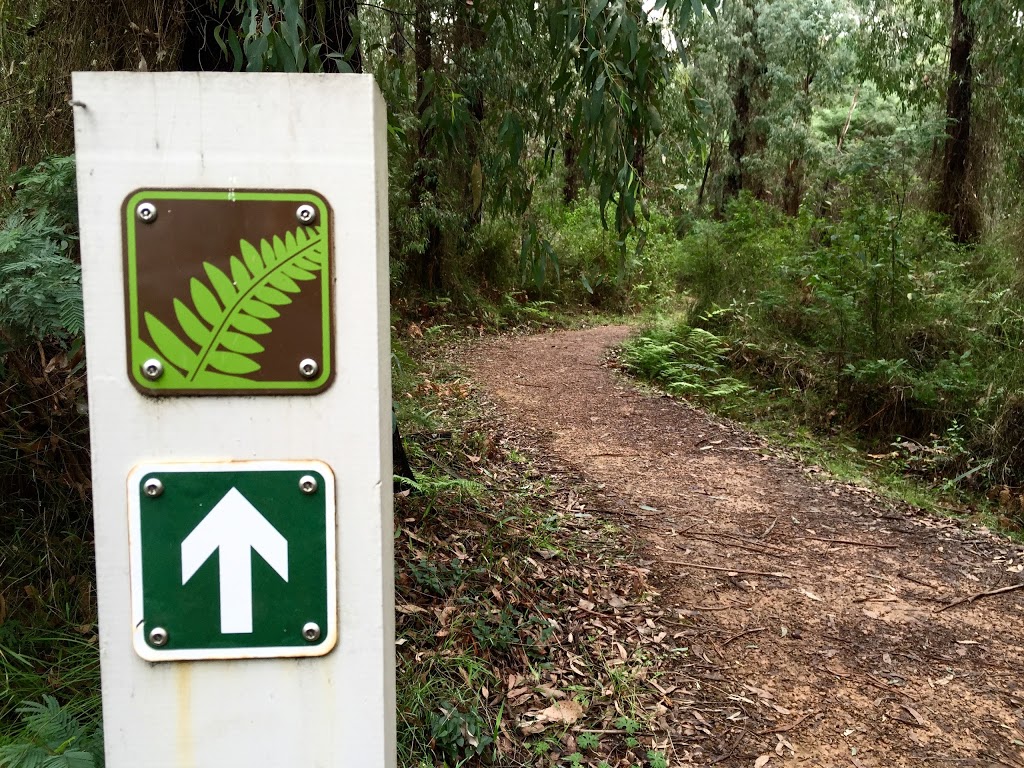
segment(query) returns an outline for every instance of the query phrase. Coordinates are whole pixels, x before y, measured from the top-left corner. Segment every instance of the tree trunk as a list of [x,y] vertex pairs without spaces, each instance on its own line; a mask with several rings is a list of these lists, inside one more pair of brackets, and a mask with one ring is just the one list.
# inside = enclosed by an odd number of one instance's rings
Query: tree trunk
[[748,75],[749,65],[745,57],[738,66],[739,83],[733,100],[734,116],[730,127],[728,151],[732,162],[725,177],[723,191],[723,201],[737,197],[743,188],[743,177],[742,166],[747,144],[747,133],[750,121],[751,108]]
[[803,194],[803,162],[801,158],[793,158],[788,165],[784,180],[784,194],[783,207],[788,216],[794,217],[798,216]]
[[937,211],[948,216],[954,240],[959,243],[976,243],[980,230],[980,213],[971,178],[971,118],[973,75],[971,58],[975,35],[974,24],[964,8],[964,0],[953,0],[953,13],[950,58],[950,77],[947,93],[947,134],[944,150],[942,180],[938,198]]
[[323,31],[323,43],[322,54],[325,58],[324,68],[327,72],[329,62],[336,67],[337,63],[326,59],[326,55],[330,53],[341,54],[353,73],[362,73],[363,67],[360,43],[353,27],[353,20],[358,18],[358,0],[326,0],[322,7]]
[[635,130],[634,135],[635,139],[632,163],[633,168],[639,179],[642,182],[646,174],[646,162],[647,146],[645,133],[641,130]]
[[758,179],[744,169],[744,161],[757,154],[765,147],[766,139],[763,130],[757,127],[755,119],[757,115],[756,105],[762,102],[764,97],[763,76],[765,72],[764,53],[760,44],[757,31],[758,15],[756,8],[748,2],[743,7],[751,12],[750,20],[743,25],[750,36],[750,45],[744,49],[737,67],[737,84],[733,99],[734,119],[730,126],[728,150],[731,162],[725,177],[723,188],[723,196],[718,212],[727,200],[737,197],[742,190],[746,189],[759,198],[764,197],[764,188]]
[[579,149],[579,141],[573,130],[566,130],[563,135],[563,156],[565,175],[562,191],[563,202],[567,206],[574,205],[578,200],[582,187],[582,173],[578,163]]
[[482,167],[481,137],[485,115],[485,102],[483,85],[480,76],[480,63],[477,59],[486,42],[486,33],[483,26],[483,19],[471,0],[455,0],[454,49],[461,58],[461,68],[466,78],[461,91],[466,94],[471,122],[466,131],[465,198],[466,217],[465,226],[468,233],[482,222],[484,181]]
[[437,173],[437,159],[434,152],[433,131],[430,121],[433,101],[432,18],[428,0],[416,0],[414,11],[414,59],[416,74],[416,88],[418,124],[417,153],[410,193],[410,203],[420,216],[424,234],[424,247],[418,258],[419,262],[415,271],[420,288],[432,291],[440,289],[442,273],[441,232],[437,222],[437,210],[425,211],[427,205],[436,209],[438,184]]

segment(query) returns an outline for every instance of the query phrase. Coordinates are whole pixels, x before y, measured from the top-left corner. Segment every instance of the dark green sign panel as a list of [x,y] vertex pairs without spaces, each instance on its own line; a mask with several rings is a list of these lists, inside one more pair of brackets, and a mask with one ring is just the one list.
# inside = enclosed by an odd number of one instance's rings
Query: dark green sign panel
[[211,465],[154,465],[135,468],[129,479],[134,646],[143,657],[152,660],[324,655],[336,642],[336,582],[334,484],[330,469],[318,462],[235,462]]
[[289,191],[185,190],[150,189],[133,193],[124,201],[123,218],[128,374],[135,387],[150,395],[316,393],[326,388],[333,378],[331,300],[331,209],[325,200],[315,192]]

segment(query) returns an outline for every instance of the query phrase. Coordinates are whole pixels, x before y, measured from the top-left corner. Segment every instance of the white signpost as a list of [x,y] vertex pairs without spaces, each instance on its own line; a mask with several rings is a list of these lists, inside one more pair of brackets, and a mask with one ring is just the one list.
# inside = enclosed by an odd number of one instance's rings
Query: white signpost
[[88,361],[105,744],[108,768],[395,768],[395,728],[386,135],[386,109],[371,76],[301,75],[77,73],[73,80]]

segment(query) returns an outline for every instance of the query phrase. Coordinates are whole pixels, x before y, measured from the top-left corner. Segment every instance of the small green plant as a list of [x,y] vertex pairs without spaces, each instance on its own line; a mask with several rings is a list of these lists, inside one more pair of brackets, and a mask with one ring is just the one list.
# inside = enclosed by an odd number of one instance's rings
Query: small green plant
[[[284,236],[261,241],[258,248],[244,240],[239,243],[240,256],[230,257],[230,276],[213,264],[204,261],[205,279],[193,277],[190,283],[191,307],[179,298],[174,301],[174,312],[183,335],[177,333],[161,319],[148,312],[144,313],[145,325],[160,357],[174,366],[175,383],[182,380],[213,387],[239,384],[238,380],[261,369],[255,358],[265,347],[253,337],[272,334],[272,321],[281,314],[278,308],[292,304],[292,295],[303,291],[302,284],[317,280],[327,261],[327,240],[320,227],[300,227]],[[133,340],[136,358],[149,358],[153,352],[140,336]]]
[[51,696],[45,695],[42,702],[26,702],[17,710],[26,726],[21,738],[13,743],[0,747],[0,768],[94,768],[102,763],[102,759],[97,757],[102,751],[97,738]]
[[647,750],[647,759],[650,765],[650,768],[668,768],[668,763],[665,754],[659,751],[653,750]]
[[440,598],[456,590],[470,574],[469,570],[463,567],[462,562],[456,558],[447,563],[439,562],[422,559],[409,564],[410,571],[417,584]]
[[479,642],[483,649],[506,650],[518,640],[518,636],[515,612],[508,608],[504,608],[497,616],[496,620],[491,619],[484,613],[478,614],[472,628],[472,634]]
[[0,219],[0,353],[34,340],[50,337],[73,338],[81,334],[84,327],[80,267],[77,261],[77,211],[74,194],[75,184],[75,169],[73,157],[50,159],[14,175],[10,181],[18,189],[11,207]]
[[430,733],[436,749],[445,755],[456,760],[483,754],[487,747],[493,743],[493,739],[489,733],[486,722],[475,708],[469,708],[464,712],[450,702],[442,702],[437,711],[429,714]]
[[580,748],[586,750],[596,749],[599,744],[599,739],[596,733],[584,732],[577,737],[577,743]]

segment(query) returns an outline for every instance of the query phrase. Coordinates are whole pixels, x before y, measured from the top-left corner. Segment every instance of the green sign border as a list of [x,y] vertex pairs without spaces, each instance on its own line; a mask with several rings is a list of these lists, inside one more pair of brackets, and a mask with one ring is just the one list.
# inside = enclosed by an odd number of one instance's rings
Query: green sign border
[[[134,386],[148,395],[230,395],[287,394],[295,392],[316,394],[330,387],[334,377],[333,352],[333,223],[330,206],[322,196],[312,191],[193,190],[152,188],[134,191],[126,197],[122,211],[124,240],[124,266],[126,325],[128,333],[128,375]],[[321,371],[315,379],[298,379],[285,381],[253,381],[237,377],[217,388],[190,386],[166,358],[141,339],[137,286],[137,259],[135,234],[138,223],[135,213],[136,205],[145,200],[267,201],[315,205],[318,212],[317,221],[325,228],[328,247],[326,266],[321,272],[323,348],[321,354]],[[158,380],[147,379],[141,372],[143,362],[154,357],[164,363],[164,375]]]
[[[336,525],[336,492],[333,471],[323,462],[306,460],[191,463],[149,463],[135,467],[127,477],[133,641],[136,654],[149,661],[310,657],[325,656],[338,644]],[[304,595],[314,592],[306,614],[298,616],[292,603],[283,604],[279,612],[254,604],[254,632],[243,635],[222,635],[219,630],[219,557],[212,556],[185,585],[181,585],[181,543],[231,487],[237,488],[278,530],[288,527],[282,520],[296,508],[311,503],[321,509],[323,530],[318,530],[315,543],[289,540],[289,586],[296,586],[296,571],[314,549],[324,553],[324,585],[306,583]],[[312,644],[300,636],[303,623],[312,620],[321,625],[321,638]],[[302,475],[313,475],[320,485],[315,493],[303,498],[297,482]],[[148,636],[149,631],[166,623],[169,637],[167,646],[154,646]],[[144,494],[143,485],[150,477],[160,478],[164,486],[160,496],[150,497]],[[269,576],[269,567],[254,554],[253,589],[259,588],[260,571]],[[183,626],[165,618],[182,614],[204,626]],[[154,522],[152,516],[160,513],[161,506],[179,519]],[[206,492],[199,476],[219,475],[210,481],[215,488]],[[274,504],[259,506],[268,495],[275,496]],[[270,483],[270,494],[262,493],[258,486]],[[185,493],[183,499],[172,501],[170,494]],[[294,508],[285,500],[295,493]],[[276,585],[276,574],[264,584]],[[274,621],[276,612],[286,615]],[[207,598],[212,589],[214,600]]]

